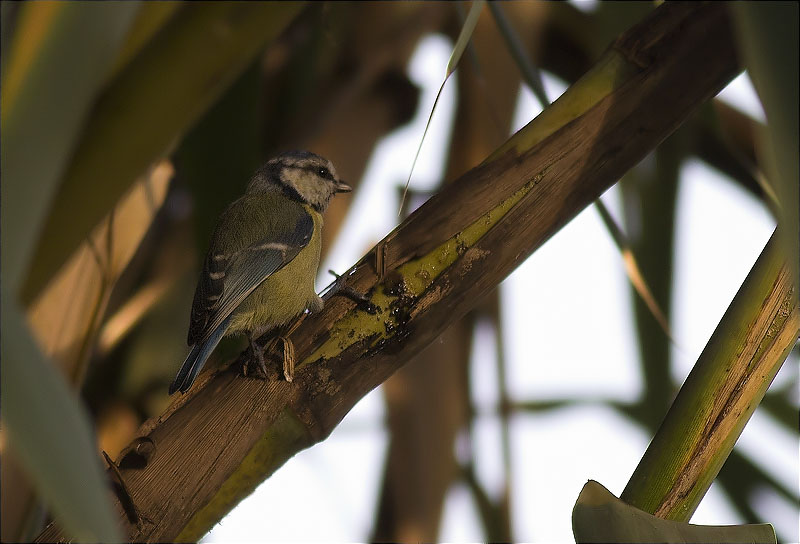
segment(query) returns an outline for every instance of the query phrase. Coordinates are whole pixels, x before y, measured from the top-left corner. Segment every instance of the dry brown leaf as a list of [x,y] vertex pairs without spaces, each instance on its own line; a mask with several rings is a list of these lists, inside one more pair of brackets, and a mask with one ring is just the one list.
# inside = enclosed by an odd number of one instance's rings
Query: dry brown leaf
[[42,292],[36,298],[28,309],[29,324],[43,351],[55,361],[70,382],[77,385],[82,382],[89,349],[97,332],[112,288],[132,257],[164,201],[173,171],[171,163],[165,160],[159,163],[145,176],[139,179],[114,208],[93,231]]

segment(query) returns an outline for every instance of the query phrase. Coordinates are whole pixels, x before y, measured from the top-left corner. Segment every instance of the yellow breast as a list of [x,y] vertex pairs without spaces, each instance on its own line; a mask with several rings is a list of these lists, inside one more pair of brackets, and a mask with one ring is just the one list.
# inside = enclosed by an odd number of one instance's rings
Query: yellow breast
[[314,230],[310,241],[289,263],[262,282],[242,303],[233,314],[228,334],[250,331],[262,332],[288,323],[298,316],[307,308],[314,306],[318,297],[315,290],[315,281],[320,261],[322,216],[317,212],[308,206],[304,206],[314,220]]

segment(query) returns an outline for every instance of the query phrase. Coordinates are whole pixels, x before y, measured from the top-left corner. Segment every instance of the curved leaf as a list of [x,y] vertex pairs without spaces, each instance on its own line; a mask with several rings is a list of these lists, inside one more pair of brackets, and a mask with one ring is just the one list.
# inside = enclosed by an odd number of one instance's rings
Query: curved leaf
[[68,532],[84,540],[105,541],[118,539],[86,414],[59,374],[47,363],[31,337],[17,302],[18,287],[36,235],[89,109],[117,51],[126,30],[138,8],[138,3],[106,4],[39,2],[20,6],[9,48],[5,47],[10,29],[3,26],[4,53],[2,91],[2,229],[2,365],[2,416],[9,447]]
[[724,542],[734,544],[777,543],[775,531],[770,524],[761,524],[726,526],[712,526],[698,525],[661,519],[627,504],[616,497],[598,482],[591,480],[584,485],[573,510],[572,516],[573,532],[577,543],[607,542],[626,543],[695,543],[695,544]]
[[249,64],[266,43],[277,35],[300,10],[303,4],[295,3],[228,2],[204,2],[188,5],[175,16],[113,81],[98,101],[61,186],[39,241],[23,294],[26,301],[31,299],[130,185],[155,161],[169,152],[174,143],[208,108]]
[[42,356],[16,308],[11,310],[13,303],[4,303],[9,298],[4,292],[2,357],[3,365],[2,396],[2,413],[5,433],[19,463],[26,469],[38,492],[51,508],[67,532],[80,541],[97,542],[115,542],[121,540],[115,523],[92,432],[88,423],[88,414],[62,377]]
[[798,205],[800,198],[800,145],[798,71],[799,59],[798,4],[794,2],[745,2],[732,4],[744,59],[766,114],[768,127],[761,139],[760,154],[764,156],[768,171],[776,188],[781,205],[780,219],[784,226],[782,230],[784,248],[789,256],[795,285],[800,285],[798,265],[800,261],[800,221]]

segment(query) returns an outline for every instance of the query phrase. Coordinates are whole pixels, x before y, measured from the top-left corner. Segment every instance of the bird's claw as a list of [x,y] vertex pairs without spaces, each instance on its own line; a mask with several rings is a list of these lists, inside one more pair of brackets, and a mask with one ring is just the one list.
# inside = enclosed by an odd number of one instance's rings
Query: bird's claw
[[269,372],[265,359],[264,352],[267,349],[260,347],[254,338],[249,337],[250,345],[242,366],[242,375],[246,377],[249,375],[255,378],[266,380],[270,379],[270,374],[275,374]]
[[273,353],[278,343],[281,342],[283,348],[282,367],[283,375],[287,382],[293,382],[296,357],[293,343],[284,335],[279,335],[274,338],[263,348],[259,347],[255,340],[251,340],[250,345],[243,362],[242,369],[242,375],[246,377],[249,376],[267,381],[275,381],[279,380],[277,370],[273,365],[267,365],[265,353],[269,354]]

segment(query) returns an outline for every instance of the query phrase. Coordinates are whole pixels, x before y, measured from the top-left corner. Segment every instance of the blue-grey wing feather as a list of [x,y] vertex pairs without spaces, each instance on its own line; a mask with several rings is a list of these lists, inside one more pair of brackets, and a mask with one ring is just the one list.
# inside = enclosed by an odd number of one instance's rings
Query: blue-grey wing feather
[[292,260],[310,242],[314,227],[313,219],[304,209],[299,216],[294,229],[286,233],[270,235],[231,255],[220,256],[210,253],[198,284],[192,308],[189,336],[190,352],[169,389],[170,395],[179,389],[182,393],[188,390],[213,350],[227,331],[233,311],[265,280]]
[[177,391],[186,392],[192,384],[208,358],[220,341],[228,327],[230,316],[214,330],[206,341],[194,345],[169,388],[170,395]]
[[[310,241],[314,226],[312,218],[304,209],[292,230],[278,235],[274,234],[260,239],[246,248],[218,261],[226,263],[224,270],[220,270],[222,281],[216,280],[212,277],[213,263],[207,259],[204,276],[198,286],[192,311],[192,323],[190,327],[189,340],[190,345],[204,341],[241,303],[250,294],[266,279],[291,261]],[[198,299],[204,299],[212,303],[204,306],[198,305]]]

